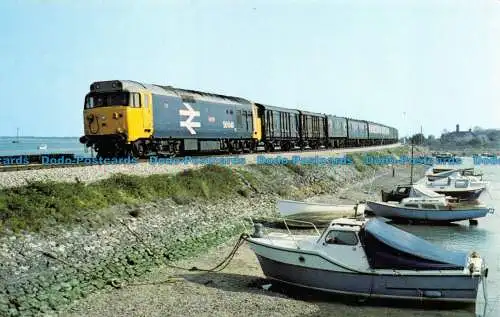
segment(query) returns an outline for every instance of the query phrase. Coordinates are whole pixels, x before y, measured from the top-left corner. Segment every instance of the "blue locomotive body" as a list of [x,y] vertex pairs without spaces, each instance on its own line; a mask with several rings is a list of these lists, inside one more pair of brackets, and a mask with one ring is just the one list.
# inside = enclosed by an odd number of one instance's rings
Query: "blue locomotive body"
[[176,89],[170,89],[161,94],[152,92],[153,106],[154,138],[208,139],[230,138],[239,139],[251,139],[253,130],[252,115],[252,106],[250,102],[243,99],[239,100],[219,97],[205,96],[189,92]]

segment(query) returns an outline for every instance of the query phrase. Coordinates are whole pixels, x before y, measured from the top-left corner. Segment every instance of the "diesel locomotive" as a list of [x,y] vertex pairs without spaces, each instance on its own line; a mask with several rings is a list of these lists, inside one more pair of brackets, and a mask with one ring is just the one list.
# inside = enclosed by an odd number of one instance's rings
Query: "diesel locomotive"
[[172,156],[204,152],[249,153],[261,150],[267,151],[351,147],[391,144],[398,142],[398,133],[397,129],[373,122],[268,105],[251,101],[244,98],[216,94],[167,86],[147,84],[128,80],[97,81],[90,85],[90,92],[86,95],[83,114],[84,126],[84,134],[79,141],[89,147],[93,147],[99,157],[133,156],[139,158],[151,155]]

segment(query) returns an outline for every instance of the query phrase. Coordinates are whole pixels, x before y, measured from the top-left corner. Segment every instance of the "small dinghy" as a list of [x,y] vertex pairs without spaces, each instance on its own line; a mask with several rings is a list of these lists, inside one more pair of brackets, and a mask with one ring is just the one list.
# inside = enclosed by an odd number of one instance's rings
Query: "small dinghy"
[[388,224],[376,217],[371,220],[342,218],[332,221],[325,230],[317,235],[295,235],[283,233],[265,233],[261,224],[254,224],[255,231],[251,237],[245,238],[256,255],[263,271],[267,278],[292,285],[333,293],[370,297],[402,299],[412,299],[422,301],[433,301],[476,302],[479,284],[487,275],[488,270],[482,258],[475,252],[452,251],[441,248],[418,237]]
[[318,225],[328,225],[333,218],[350,217],[364,214],[364,204],[339,205],[304,202],[288,200],[279,200],[277,206],[280,217],[290,220],[298,220],[295,222],[290,222],[291,225],[295,227],[310,227],[311,223]]

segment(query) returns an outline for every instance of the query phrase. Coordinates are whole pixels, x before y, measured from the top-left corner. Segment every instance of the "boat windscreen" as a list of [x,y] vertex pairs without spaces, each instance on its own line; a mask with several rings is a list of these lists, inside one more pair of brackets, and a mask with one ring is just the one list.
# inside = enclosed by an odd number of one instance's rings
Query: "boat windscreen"
[[406,260],[413,262],[422,259],[420,266],[430,269],[434,268],[451,269],[463,268],[466,264],[468,254],[466,252],[446,250],[423,239],[395,227],[375,218],[367,222],[364,228],[367,237],[366,242],[372,241],[371,245],[366,245],[367,250],[367,254],[377,255],[384,252],[384,257],[386,257],[384,266],[389,267],[392,263],[388,263],[389,257],[397,261],[404,260],[402,256],[395,257],[396,253],[389,251],[390,249],[399,251],[407,255]]

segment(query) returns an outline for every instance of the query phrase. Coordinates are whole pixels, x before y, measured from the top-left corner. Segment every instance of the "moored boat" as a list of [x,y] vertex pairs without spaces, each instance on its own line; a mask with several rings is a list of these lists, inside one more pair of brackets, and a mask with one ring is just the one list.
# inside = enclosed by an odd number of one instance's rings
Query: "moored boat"
[[296,222],[292,224],[295,226],[305,226],[310,227],[309,223],[320,224],[330,224],[331,219],[349,216],[354,216],[358,214],[362,215],[364,212],[364,204],[339,205],[316,203],[287,200],[278,200],[277,206],[280,216],[286,219],[305,221],[307,222]]
[[395,220],[400,220],[400,219],[417,221],[440,222],[453,222],[467,220],[475,220],[484,217],[488,214],[493,213],[494,209],[478,203],[472,204],[451,203],[444,196],[436,198],[414,197],[405,198],[400,202],[384,202],[366,201],[367,209],[377,216]]
[[454,176],[450,176],[445,178],[441,178],[433,181],[426,180],[425,178],[419,181],[418,184],[439,194],[441,194],[454,197],[460,200],[465,200],[469,201],[473,200],[477,200],[480,196],[486,189],[487,182],[476,180],[478,179],[461,176],[455,174]]
[[444,169],[440,169],[432,168],[426,172],[425,176],[428,181],[433,181],[438,180],[449,177],[454,177],[458,176],[463,177],[475,182],[482,181],[483,173],[479,172],[473,168],[453,169],[454,168]]
[[[458,171],[443,172],[446,177],[442,177],[430,181],[425,178],[422,179],[415,184],[400,184],[396,186],[390,191],[381,190],[381,197],[383,202],[393,201],[400,202],[402,199],[410,197],[427,196],[433,196],[432,192],[439,195],[442,195],[451,197],[461,201],[474,201],[478,199],[482,193],[486,190],[487,182],[481,181],[476,176],[460,176]],[[415,185],[418,185],[418,189],[416,190]],[[422,194],[424,190],[426,193]]]
[[266,277],[289,284],[327,292],[377,298],[412,299],[422,301],[438,301],[475,302],[481,280],[487,277],[487,267],[482,258],[475,252],[450,251],[432,244],[416,236],[388,224],[376,218],[370,220],[341,218],[332,221],[320,235],[265,234],[257,224],[254,234],[246,239],[257,258]]

